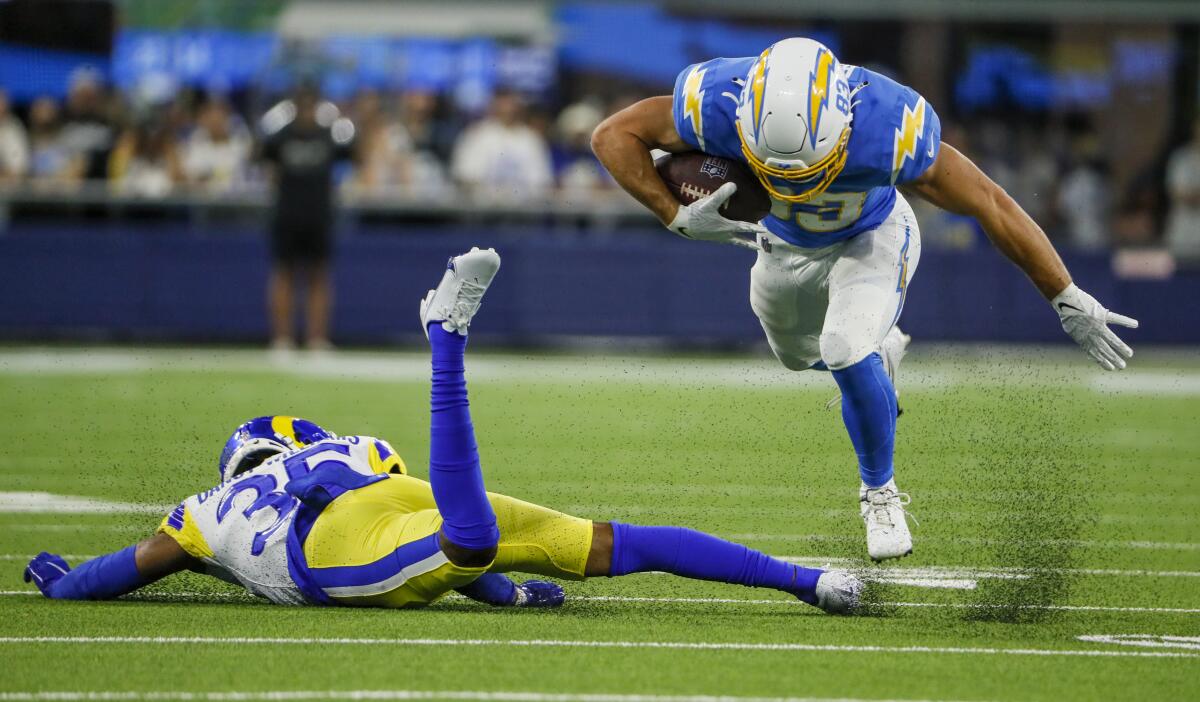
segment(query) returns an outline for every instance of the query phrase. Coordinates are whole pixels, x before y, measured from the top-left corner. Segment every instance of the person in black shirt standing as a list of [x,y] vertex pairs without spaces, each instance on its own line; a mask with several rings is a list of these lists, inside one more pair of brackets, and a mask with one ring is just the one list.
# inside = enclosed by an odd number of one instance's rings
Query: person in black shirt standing
[[309,349],[319,350],[331,348],[328,332],[332,293],[329,264],[331,252],[334,205],[333,171],[337,161],[350,157],[355,127],[346,119],[337,117],[336,108],[330,103],[322,103],[315,88],[304,86],[298,90],[293,100],[276,106],[263,117],[263,127],[266,134],[263,150],[265,160],[274,165],[276,196],[271,223],[274,264],[268,290],[268,311],[271,319],[272,347],[283,351],[293,346],[293,294],[300,275],[304,275],[307,289],[306,310],[306,344]]

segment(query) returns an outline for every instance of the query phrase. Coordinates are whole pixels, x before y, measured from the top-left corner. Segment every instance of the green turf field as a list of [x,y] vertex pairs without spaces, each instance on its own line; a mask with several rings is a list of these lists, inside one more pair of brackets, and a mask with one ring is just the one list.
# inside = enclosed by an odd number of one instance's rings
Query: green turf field
[[[468,357],[473,406],[489,487],[587,517],[695,526],[807,564],[848,562],[880,578],[870,616],[835,618],[771,592],[646,575],[568,585],[568,604],[558,611],[492,610],[454,598],[420,612],[285,608],[258,602],[223,584],[181,576],[118,603],[66,603],[45,601],[19,580],[25,559],[42,549],[86,556],[117,549],[151,532],[166,506],[215,483],[217,453],[231,428],[252,415],[281,412],[309,417],[339,432],[383,435],[422,476],[427,445],[425,357],[419,353],[339,355],[279,365],[254,352],[0,349],[0,700],[38,698],[26,693],[65,692],[54,699],[474,699],[645,702],[716,697],[968,700],[1197,699],[1200,690],[1200,358],[1143,354],[1125,374],[1102,374],[1073,351],[962,352],[916,347],[903,371],[897,459],[899,485],[913,496],[915,554],[896,564],[868,568],[856,501],[857,475],[838,412],[823,409],[834,388],[827,374],[788,374],[765,358],[588,357],[481,354]],[[15,492],[100,498],[67,514],[60,499]]]

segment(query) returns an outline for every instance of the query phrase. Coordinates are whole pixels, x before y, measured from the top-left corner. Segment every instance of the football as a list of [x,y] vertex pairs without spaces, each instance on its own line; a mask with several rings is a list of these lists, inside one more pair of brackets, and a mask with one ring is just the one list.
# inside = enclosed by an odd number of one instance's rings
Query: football
[[733,220],[757,223],[769,213],[771,204],[768,194],[747,167],[740,162],[700,152],[687,152],[662,156],[655,161],[656,170],[671,192],[684,204],[690,204],[710,194],[728,181],[737,184],[737,191],[721,209],[722,215]]

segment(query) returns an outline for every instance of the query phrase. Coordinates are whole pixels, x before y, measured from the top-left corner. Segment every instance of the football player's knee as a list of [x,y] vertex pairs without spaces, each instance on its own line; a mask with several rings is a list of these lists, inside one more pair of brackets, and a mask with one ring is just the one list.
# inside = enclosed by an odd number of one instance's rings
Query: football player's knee
[[585,567],[584,575],[588,577],[607,576],[611,574],[611,565],[613,557],[614,541],[613,527],[611,522],[594,522],[592,527],[593,531],[593,536]]
[[[814,361],[810,357],[813,350],[811,343],[806,345],[797,343],[793,340],[785,345],[768,333],[768,341],[773,353],[783,366],[789,370],[796,371],[806,370],[811,367]],[[805,346],[809,347],[806,352]]]
[[469,568],[487,567],[494,562],[498,553],[498,545],[494,545],[484,548],[470,548],[461,546],[454,543],[442,532],[439,537],[439,542],[441,549],[451,563],[457,566]]
[[873,350],[870,343],[863,340],[857,340],[851,335],[839,330],[829,330],[822,333],[820,337],[820,348],[823,360],[828,368],[832,370],[838,370],[846,368],[866,358]]
[[784,367],[793,371],[800,371],[809,369],[812,364],[810,361],[798,355],[777,349],[775,349],[775,355]]

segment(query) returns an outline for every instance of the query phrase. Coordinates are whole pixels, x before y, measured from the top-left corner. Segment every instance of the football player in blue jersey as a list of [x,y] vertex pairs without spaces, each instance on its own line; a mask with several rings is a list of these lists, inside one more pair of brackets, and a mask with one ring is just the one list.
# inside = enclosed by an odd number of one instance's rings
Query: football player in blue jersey
[[155,536],[117,552],[87,561],[73,569],[58,555],[42,552],[25,567],[25,579],[53,599],[106,599],[117,597],[186,568],[224,579],[278,604],[401,607],[425,606],[454,590],[496,605],[552,606],[563,602],[559,586],[537,580],[515,585],[502,573],[521,572],[569,579],[660,571],[690,578],[777,589],[833,614],[855,610],[863,583],[851,573],[802,567],[703,533],[679,527],[640,526],[582,519],[485,490],[464,376],[468,327],[501,263],[495,251],[475,249],[452,260],[439,286],[422,301],[420,316],[432,349],[429,481],[413,478],[387,441],[365,436],[337,437],[312,422],[281,416],[256,418],[235,430],[220,459],[223,483],[183,501],[164,519]]
[[[1123,369],[1133,352],[1107,325],[1137,326],[1136,320],[1111,312],[1076,285],[1046,235],[1018,204],[955,148],[941,142],[939,116],[920,94],[876,72],[841,63],[825,45],[807,38],[790,38],[774,44],[757,57],[719,58],[687,67],[679,75],[672,95],[648,98],[611,116],[594,131],[592,149],[617,182],[677,234],[689,239],[748,245],[759,251],[751,272],[750,301],[776,356],[788,370],[829,370],[841,392],[843,419],[858,458],[860,511],[866,525],[868,554],[877,561],[911,554],[912,541],[903,510],[909,496],[897,490],[892,471],[897,399],[893,381],[909,340],[896,325],[922,250],[917,222],[901,190],[949,211],[975,218],[996,247],[1022,269],[1058,314],[1064,330],[1105,370]],[[656,148],[671,152],[699,151],[745,163],[770,195],[773,208],[761,223],[744,223],[723,217],[720,210],[737,188],[731,182],[689,205],[679,202],[656,172],[650,153]]]

